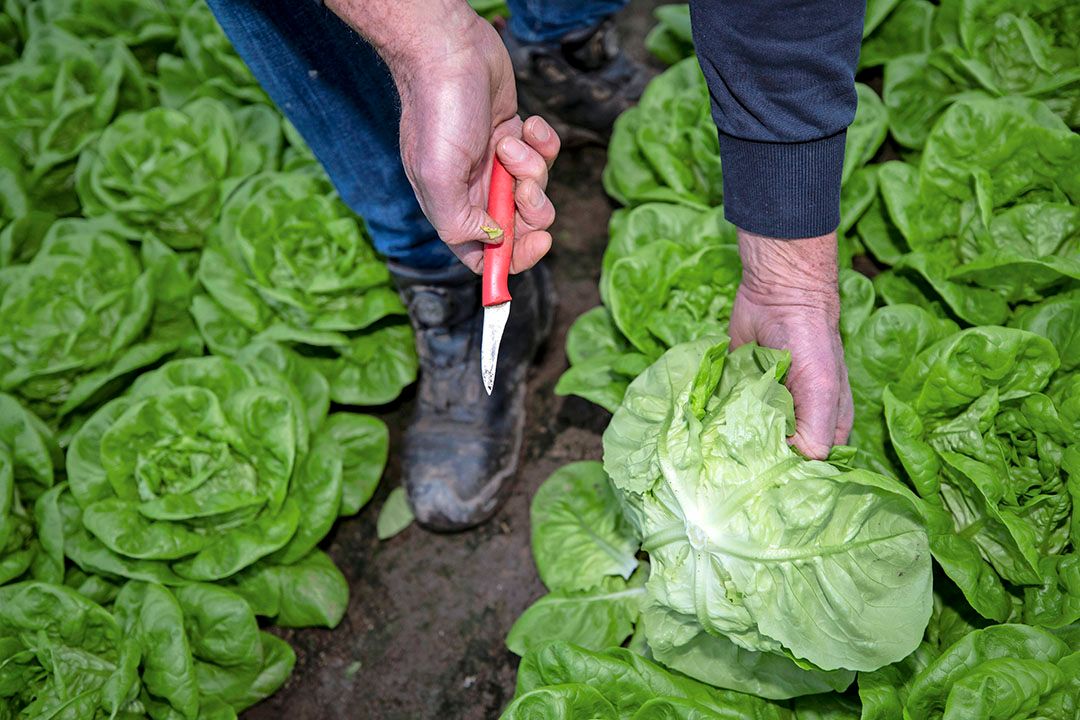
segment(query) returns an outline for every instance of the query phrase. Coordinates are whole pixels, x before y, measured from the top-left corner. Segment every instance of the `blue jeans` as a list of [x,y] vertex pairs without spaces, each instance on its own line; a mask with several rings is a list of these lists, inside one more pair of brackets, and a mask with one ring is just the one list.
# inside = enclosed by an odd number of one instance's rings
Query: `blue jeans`
[[[207,0],[212,10],[236,49],[266,92],[304,137],[346,204],[365,219],[375,247],[381,254],[405,266],[420,269],[437,269],[449,266],[455,259],[422,213],[401,163],[398,143],[399,97],[387,70],[372,48],[330,11],[312,0]],[[573,30],[588,27],[625,5],[625,0],[509,0],[512,33],[529,42],[551,42]]]

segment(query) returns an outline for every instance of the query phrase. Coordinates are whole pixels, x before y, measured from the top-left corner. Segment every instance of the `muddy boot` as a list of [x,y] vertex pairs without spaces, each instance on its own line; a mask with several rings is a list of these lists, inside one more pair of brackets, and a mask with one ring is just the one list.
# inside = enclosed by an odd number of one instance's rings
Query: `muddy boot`
[[496,24],[512,59],[517,81],[519,106],[523,115],[540,114],[554,126],[565,146],[587,142],[606,142],[616,117],[639,99],[644,88],[655,72],[630,58],[619,47],[613,20],[608,17],[597,26],[572,33],[553,43],[527,43],[517,40],[503,23]]
[[553,319],[554,295],[549,273],[542,266],[510,279],[512,306],[501,347],[494,389],[490,397],[486,394],[481,376],[480,355],[483,316],[479,277],[460,264],[441,271],[421,271],[390,265],[415,329],[420,371],[416,409],[403,441],[402,474],[409,501],[418,521],[428,529],[445,532],[466,529],[489,519],[502,500],[516,470],[524,432],[526,378],[528,366],[549,333]]

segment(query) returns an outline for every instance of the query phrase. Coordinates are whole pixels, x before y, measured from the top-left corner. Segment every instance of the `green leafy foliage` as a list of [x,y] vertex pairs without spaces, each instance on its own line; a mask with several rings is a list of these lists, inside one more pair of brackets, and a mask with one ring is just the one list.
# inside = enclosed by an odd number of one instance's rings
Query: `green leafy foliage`
[[925,349],[884,392],[883,399],[891,441],[915,489],[949,514],[946,522],[931,521],[931,547],[939,561],[977,611],[991,619],[1003,621],[1015,616],[1018,599],[1009,594],[1012,586],[1043,585],[1041,559],[1059,556],[1071,545],[1071,475],[1080,468],[1075,462],[1077,431],[1062,419],[1053,399],[1042,393],[1059,363],[1056,351],[1048,340],[1025,331],[1002,328],[972,328],[955,334]]
[[24,408],[10,395],[0,394],[0,585],[27,575],[44,580],[57,581],[63,578],[62,536],[57,544],[56,524],[39,530],[38,525],[49,525],[50,521],[44,505],[40,513],[35,513],[35,503],[54,483],[60,452],[51,433],[38,418]]
[[86,216],[114,215],[127,238],[137,241],[149,234],[178,249],[200,248],[225,199],[240,181],[255,172],[277,166],[281,144],[280,119],[270,108],[254,104],[233,112],[216,100],[201,97],[180,109],[160,107],[120,117],[105,130],[96,144],[81,154],[76,174],[76,188]]
[[596,650],[619,646],[633,633],[645,594],[644,586],[645,575],[639,571],[629,583],[617,577],[606,577],[597,585],[586,590],[554,590],[538,599],[517,619],[507,635],[507,647],[516,654],[523,655],[537,641],[564,640],[584,648]]
[[157,72],[159,77],[161,104],[167,107],[179,108],[195,98],[210,97],[240,106],[251,103],[269,104],[269,100],[241,59],[236,53],[205,2],[193,2],[180,18],[177,40],[180,55],[164,54],[157,59]]
[[407,499],[404,488],[398,487],[391,491],[380,511],[377,521],[377,535],[380,540],[387,540],[402,532],[410,526],[415,518]]
[[200,261],[198,277],[207,294],[196,298],[191,310],[208,345],[215,354],[233,355],[252,340],[271,340],[295,344],[329,380],[333,400],[349,404],[372,405],[388,402],[416,378],[417,362],[410,332],[402,317],[406,311],[393,286],[386,265],[376,256],[358,219],[331,193],[328,184],[320,178],[300,173],[265,173],[250,178],[229,198]]
[[[358,219],[345,209],[299,135],[272,107],[202,1],[185,0],[0,0],[0,718],[227,720],[276,691],[290,674],[296,658],[288,644],[260,627],[335,627],[347,611],[349,583],[320,544],[339,517],[355,514],[371,500],[388,459],[389,431],[378,418],[331,408],[332,398],[353,404],[387,403],[416,375],[416,357],[404,310]],[[215,277],[203,252],[222,265]]]
[[148,68],[152,68],[157,53],[167,48],[175,41],[179,16],[187,6],[191,4],[191,0],[34,0],[26,3],[25,22],[28,33],[35,34],[48,27],[58,27],[69,33],[95,41],[116,39],[132,49]]
[[880,27],[877,45],[869,45],[870,63],[884,62],[884,100],[890,111],[890,130],[899,144],[920,149],[939,116],[955,101],[962,98],[1022,96],[1045,101],[1055,114],[1075,129],[1080,123],[1080,35],[1075,30],[1079,16],[1075,4],[1064,0],[1042,0],[1022,4],[1005,0],[952,0],[935,8],[927,3],[918,4],[910,1],[900,4]]
[[141,710],[152,718],[232,716],[272,693],[287,679],[296,657],[286,643],[274,636],[259,630],[254,614],[241,597],[221,587],[203,584],[193,584],[171,590],[157,584],[133,581],[126,584],[116,597],[113,612],[126,637],[135,644],[141,657],[138,664],[142,685],[137,702],[128,706],[130,711]]
[[74,192],[75,165],[80,152],[93,142],[116,116],[125,111],[145,109],[151,103],[148,82],[136,60],[121,42],[112,40],[91,44],[57,27],[48,26],[32,35],[18,60],[0,67],[0,133],[13,144],[22,169],[22,183],[34,207],[67,214],[79,207]]
[[[502,715],[503,720],[538,717],[551,718],[626,718],[644,720],[651,718],[729,718],[741,720],[789,720],[794,716],[784,706],[754,696],[708,686],[621,648],[592,651],[559,641],[539,645],[526,655],[519,668],[516,699]],[[582,707],[583,700],[593,713],[598,707],[603,714],[587,714]],[[678,714],[666,714],[671,707],[679,708]]]
[[139,691],[138,669],[139,651],[133,639],[126,636],[114,617],[101,607],[63,586],[31,582],[0,587],[0,691],[0,709],[7,717],[115,718]]
[[[853,398],[858,409],[849,442],[857,451],[857,464],[895,477],[901,477],[901,472],[887,446],[887,432],[884,419],[882,393],[888,384],[897,380],[914,355],[938,341],[950,336],[958,329],[955,323],[914,305],[897,304],[878,308],[845,336],[845,356]],[[844,307],[844,313],[850,317],[851,313]]]
[[722,201],[722,190],[718,138],[711,118],[708,92],[703,76],[695,58],[688,58],[671,67],[648,85],[638,104],[620,115],[614,126],[603,176],[605,190],[624,205],[634,205],[649,201],[673,202],[706,208]]
[[[894,264],[899,277],[887,275],[894,288],[881,291],[887,302],[926,298],[925,303],[940,301],[957,319],[972,325],[1004,323],[1019,304],[1042,300],[1072,286],[1080,277],[1080,211],[1076,208],[1080,187],[1074,168],[1080,160],[1080,138],[1038,102],[1013,98],[956,102],[943,116],[929,136],[918,168],[896,162],[883,166],[878,174],[883,205],[867,213],[858,230],[866,247],[880,259]],[[895,282],[905,281],[907,298],[896,298]]]
[[859,59],[860,68],[876,67],[895,57],[929,51],[932,46],[932,23],[937,6],[927,0],[883,0],[867,3],[864,37]]
[[115,224],[75,219],[55,223],[49,230],[41,248],[29,263],[0,269],[0,387],[18,396],[31,409],[54,426],[77,409],[97,403],[116,381],[172,355],[199,353],[203,347],[187,312],[193,286],[186,260],[153,238],[147,238],[137,252],[117,237]]
[[1079,700],[1076,663],[1079,657],[1070,643],[1072,632],[1056,634],[1033,626],[1014,624],[995,625],[979,628],[970,624],[939,598],[927,637],[917,651],[900,663],[860,677],[859,688],[865,720],[900,720],[904,718],[971,718],[975,719],[1032,717],[1065,718],[1073,716]]
[[600,462],[580,462],[565,466],[548,478],[535,495],[531,507],[532,547],[539,574],[550,592],[537,600],[515,623],[507,636],[507,646],[519,656],[532,646],[551,640],[564,640],[586,648],[598,650],[621,644],[634,630],[645,595],[644,584],[649,570],[635,557],[640,545]]
[[694,51],[688,3],[657,6],[654,12],[658,24],[645,37],[645,47],[662,62],[672,65],[692,55]]
[[566,350],[572,366],[555,387],[558,394],[576,394],[594,401],[613,412],[621,401],[627,385],[669,346],[724,331],[742,270],[735,245],[735,228],[722,217],[722,208],[708,211],[660,203],[647,203],[634,208],[615,211],[610,224],[610,240],[603,259],[600,286],[604,306],[581,316],[570,329]]
[[580,462],[565,466],[552,475],[538,490],[532,501],[530,517],[531,521],[533,554],[540,577],[549,588],[583,590],[595,586],[600,578],[617,575],[627,580],[638,566],[636,555],[639,543],[621,510],[601,464],[597,462]]
[[[346,485],[355,481],[345,476],[347,449],[324,426],[328,387],[316,372],[282,347],[256,346],[235,361],[222,358],[178,359],[140,377],[129,393],[106,404],[74,436],[67,460],[71,493],[82,528],[69,553],[85,570],[177,585],[190,580],[225,579],[265,558],[285,566],[305,557],[325,535],[341,511]],[[352,431],[370,433],[370,422],[359,421]],[[354,415],[341,415],[337,421],[353,422]]]
[[[675,347],[634,381],[605,434],[605,467],[627,506],[652,565],[647,589],[656,611],[645,611],[645,634],[655,657],[675,668],[718,685],[754,691],[771,697],[787,697],[846,685],[842,670],[873,670],[913,651],[930,610],[930,568],[926,537],[915,504],[899,484],[864,470],[842,471],[827,463],[803,460],[784,441],[794,423],[791,398],[780,382],[787,368],[787,354],[747,345],[727,355],[727,341],[705,339]],[[791,665],[786,675],[780,667],[762,668],[760,683],[747,687],[738,675],[752,666],[755,654],[768,666]]]
[[1028,715],[1063,718],[1074,712],[1080,702],[1079,655],[1062,640],[1040,629],[1021,625],[1001,625],[974,631],[949,648],[915,678],[904,709],[910,717],[941,718],[951,716],[976,719]]

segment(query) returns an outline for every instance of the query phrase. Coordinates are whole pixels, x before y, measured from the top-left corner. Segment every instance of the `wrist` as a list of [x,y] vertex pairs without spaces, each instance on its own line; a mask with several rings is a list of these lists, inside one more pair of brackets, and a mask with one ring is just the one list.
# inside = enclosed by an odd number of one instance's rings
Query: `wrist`
[[325,0],[325,5],[369,42],[387,65],[395,79],[416,75],[433,62],[437,63],[459,54],[469,43],[469,38],[480,18],[469,6],[466,0]]
[[739,251],[743,266],[742,287],[760,302],[771,304],[788,304],[814,307],[830,311],[839,312],[837,237],[835,232],[815,237],[796,239],[777,239],[739,230],[738,235]]

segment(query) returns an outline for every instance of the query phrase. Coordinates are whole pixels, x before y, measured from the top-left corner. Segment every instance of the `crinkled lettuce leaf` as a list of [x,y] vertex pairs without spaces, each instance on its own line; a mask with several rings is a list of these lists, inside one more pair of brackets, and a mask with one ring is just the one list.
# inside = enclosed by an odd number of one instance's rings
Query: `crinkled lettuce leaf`
[[[802,459],[785,442],[795,425],[791,397],[780,382],[789,364],[786,353],[746,345],[728,355],[726,340],[706,339],[674,347],[633,382],[605,434],[605,467],[624,500],[650,558],[649,596],[673,622],[651,626],[646,615],[646,636],[655,653],[658,643],[677,649],[696,639],[707,646],[716,637],[752,654],[769,654],[802,673],[875,668],[902,658],[916,647],[930,611],[930,568],[926,536],[913,498],[897,483],[867,470],[843,471],[827,463]],[[676,667],[688,673],[723,673],[722,663],[697,660]],[[771,697],[786,697],[815,691],[794,685],[787,690],[773,688]],[[726,650],[716,655],[731,658],[735,654]]]

